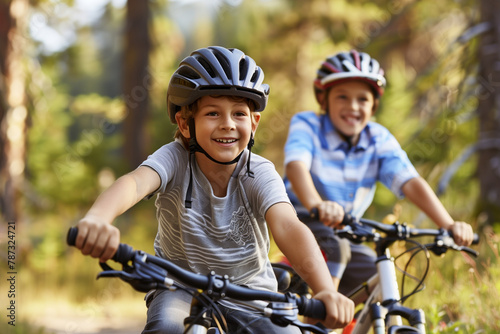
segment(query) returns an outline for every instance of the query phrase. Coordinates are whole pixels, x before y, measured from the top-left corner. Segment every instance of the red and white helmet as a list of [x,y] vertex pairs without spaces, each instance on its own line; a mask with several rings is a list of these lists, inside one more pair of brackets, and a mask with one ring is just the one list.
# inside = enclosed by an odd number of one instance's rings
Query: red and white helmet
[[383,93],[386,85],[386,80],[384,76],[384,72],[377,60],[373,59],[367,53],[359,52],[354,49],[349,52],[341,52],[327,58],[321,65],[317,72],[317,76],[314,82],[315,93],[319,103],[322,104],[317,95],[335,85],[346,81],[355,80],[360,80],[369,84],[373,89],[376,97],[380,97]]

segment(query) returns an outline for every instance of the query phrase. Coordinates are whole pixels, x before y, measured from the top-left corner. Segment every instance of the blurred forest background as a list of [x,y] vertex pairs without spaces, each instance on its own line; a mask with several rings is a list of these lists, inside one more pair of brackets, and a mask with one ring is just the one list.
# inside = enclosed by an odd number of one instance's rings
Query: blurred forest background
[[[138,332],[146,318],[143,296],[117,280],[95,280],[99,264],[65,245],[66,231],[83,216],[99,193],[119,176],[133,169],[150,153],[173,139],[174,128],[167,118],[165,97],[169,79],[181,59],[197,48],[213,45],[239,48],[256,60],[266,74],[265,82],[271,85],[270,99],[257,132],[255,152],[274,162],[280,174],[289,118],[300,110],[318,110],[311,85],[320,62],[331,53],[356,48],[380,60],[389,83],[375,120],[387,127],[397,138],[423,177],[429,181],[454,218],[470,222],[481,236],[480,257],[474,260],[457,253],[432,259],[432,273],[427,280],[427,288],[412,299],[427,312],[429,332],[496,333],[500,331],[500,282],[498,234],[500,227],[500,0],[306,0],[157,0],[0,0],[0,206],[1,210],[0,253],[2,260],[0,332],[5,333],[106,333],[105,328],[115,328],[118,333]],[[154,201],[144,201],[116,220],[124,242],[151,253],[156,229]],[[380,219],[394,212],[399,220],[422,226],[432,226],[419,211],[380,186],[367,218]],[[7,325],[7,222],[16,222],[16,327]]]

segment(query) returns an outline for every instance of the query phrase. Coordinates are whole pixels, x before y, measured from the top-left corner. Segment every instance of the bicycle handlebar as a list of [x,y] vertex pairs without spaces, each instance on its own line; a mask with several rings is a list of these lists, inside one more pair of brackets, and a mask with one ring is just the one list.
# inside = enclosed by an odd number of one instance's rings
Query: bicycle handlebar
[[[295,303],[299,314],[309,317],[323,320],[326,316],[326,310],[322,301],[315,299],[310,299],[305,296],[300,296],[290,293],[283,293],[253,289],[230,282],[227,276],[219,276],[213,272],[207,275],[197,274],[184,269],[165,259],[151,255],[139,250],[134,250],[131,246],[121,243],[112,259],[125,266],[132,260],[133,266],[128,268],[133,269],[133,273],[113,270],[108,266],[101,263],[105,271],[100,273],[98,277],[118,277],[130,284],[138,291],[146,292],[155,287],[172,285],[174,282],[167,277],[167,273],[179,281],[194,288],[204,290],[210,295],[218,295],[222,297],[227,297],[243,301],[263,300],[272,302]],[[67,244],[74,247],[78,231],[77,227],[70,227],[67,236]]]
[[[438,255],[443,254],[448,249],[452,249],[458,251],[463,251],[477,257],[478,252],[468,247],[455,245],[451,231],[441,229],[428,229],[412,228],[406,225],[398,222],[391,224],[387,224],[364,218],[357,219],[346,212],[340,225],[345,226],[343,229],[334,230],[339,237],[346,238],[354,242],[359,243],[369,241],[379,241],[381,237],[378,232],[383,232],[386,239],[405,240],[417,237],[428,236],[432,236],[436,238],[435,243],[430,245],[429,249]],[[319,219],[319,213],[317,208],[313,208],[310,213],[310,218]],[[478,234],[474,233],[472,244],[479,244],[479,239]]]
[[[412,228],[407,225],[396,222],[392,224],[387,224],[364,218],[357,219],[346,213],[342,223],[345,227],[344,229],[336,230],[336,234],[341,237],[347,238],[355,242],[374,241],[378,241],[381,237],[378,232],[383,232],[386,239],[401,240],[406,240],[418,237],[431,236],[435,237],[435,242],[429,245],[429,250],[440,256],[448,249],[452,249],[458,251],[463,251],[477,257],[479,252],[465,246],[460,246],[455,243],[451,232],[444,229],[430,229]],[[479,239],[478,234],[474,233],[472,244],[479,244]]]

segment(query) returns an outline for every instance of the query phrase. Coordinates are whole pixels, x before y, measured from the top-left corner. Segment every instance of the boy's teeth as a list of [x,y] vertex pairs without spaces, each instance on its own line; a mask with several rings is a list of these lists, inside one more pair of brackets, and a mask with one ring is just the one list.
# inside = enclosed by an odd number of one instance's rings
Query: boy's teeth
[[230,143],[236,141],[235,139],[216,139],[216,141],[223,143]]

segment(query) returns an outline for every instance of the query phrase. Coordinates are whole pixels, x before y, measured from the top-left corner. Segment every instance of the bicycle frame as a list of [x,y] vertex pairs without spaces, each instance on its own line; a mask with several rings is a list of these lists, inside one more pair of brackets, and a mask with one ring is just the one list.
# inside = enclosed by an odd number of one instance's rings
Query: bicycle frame
[[[367,334],[371,328],[374,334],[417,333],[426,334],[425,315],[422,309],[412,309],[402,305],[396,273],[396,266],[390,252],[390,247],[396,240],[407,240],[419,236],[435,236],[435,242],[424,246],[422,250],[428,250],[438,255],[444,254],[448,249],[467,252],[477,257],[477,252],[467,247],[457,246],[447,231],[440,229],[414,229],[398,222],[391,225],[365,219],[355,220],[349,216],[344,221],[346,228],[336,232],[339,236],[347,238],[355,242],[374,241],[376,245],[377,261],[377,273],[347,295],[354,301],[355,305],[364,304],[356,319],[355,325],[343,333],[356,334]],[[381,237],[376,231],[383,231],[387,236]],[[479,237],[475,235],[473,243],[478,243]],[[403,319],[408,320],[409,326],[403,324]]]
[[[386,333],[386,328],[392,328],[390,332],[396,332],[400,329],[411,330],[415,330],[415,333],[426,334],[425,323],[425,316],[423,311],[419,309],[411,309],[404,307],[399,303],[400,297],[394,261],[388,248],[384,255],[378,258],[377,263],[377,269],[378,273],[373,276],[366,282],[353,291],[349,296],[357,305],[364,303],[364,306],[356,318],[356,323],[350,334],[361,334],[368,333],[369,329],[373,328],[375,334],[381,334]],[[403,326],[402,317],[406,318],[413,327]]]

